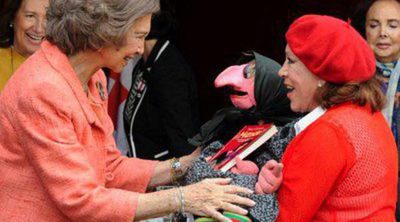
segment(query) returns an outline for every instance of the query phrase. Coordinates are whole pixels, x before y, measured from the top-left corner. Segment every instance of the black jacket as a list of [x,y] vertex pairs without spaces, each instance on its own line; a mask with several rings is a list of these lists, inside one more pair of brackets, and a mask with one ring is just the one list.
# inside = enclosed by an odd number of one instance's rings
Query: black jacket
[[[138,66],[134,68],[133,75],[141,70],[150,70],[144,72],[143,77],[146,81],[147,87],[147,91],[139,107],[133,123],[132,132],[129,131],[129,124],[125,121],[124,123],[128,141],[131,133],[133,138],[137,157],[146,159],[166,159],[172,157],[179,157],[191,153],[195,147],[187,142],[187,139],[193,136],[198,130],[199,125],[198,112],[198,103],[196,82],[193,72],[177,49],[170,43],[163,40],[159,40],[154,47],[146,64],[139,62]],[[160,50],[167,42],[167,45],[155,62],[155,60]],[[163,155],[159,158],[155,155],[168,151],[168,155]]]

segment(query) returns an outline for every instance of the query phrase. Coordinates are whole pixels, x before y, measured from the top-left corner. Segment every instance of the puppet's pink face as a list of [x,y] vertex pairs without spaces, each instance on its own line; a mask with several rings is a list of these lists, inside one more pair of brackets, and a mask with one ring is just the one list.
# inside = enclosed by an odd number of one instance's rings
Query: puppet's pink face
[[254,72],[249,69],[254,68],[254,64],[246,64],[238,66],[231,66],[226,69],[218,75],[214,82],[216,88],[227,86],[231,89],[230,93],[230,97],[231,101],[235,107],[246,110],[256,105],[254,94]]

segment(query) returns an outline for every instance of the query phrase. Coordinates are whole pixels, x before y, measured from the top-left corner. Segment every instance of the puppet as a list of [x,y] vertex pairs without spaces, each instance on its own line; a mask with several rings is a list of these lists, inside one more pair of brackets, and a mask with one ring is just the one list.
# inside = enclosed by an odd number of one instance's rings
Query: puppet
[[[216,87],[224,87],[228,88],[230,99],[234,107],[229,107],[217,111],[213,118],[204,124],[201,128],[198,134],[189,140],[193,145],[205,147],[201,155],[187,172],[184,178],[184,184],[190,184],[206,178],[225,177],[232,178],[232,183],[238,185],[246,187],[254,190],[258,176],[254,174],[242,174],[234,173],[229,171],[224,173],[216,170],[205,159],[213,155],[245,125],[253,125],[263,123],[273,123],[278,126],[278,132],[265,144],[250,156],[250,160],[254,161],[259,168],[265,165],[268,160],[275,159],[279,161],[286,146],[295,135],[293,125],[295,121],[299,116],[290,110],[290,103],[286,96],[286,88],[283,84],[283,80],[277,74],[281,66],[276,62],[253,51],[240,59],[240,65],[232,66],[223,71],[216,79],[214,83]],[[275,221],[279,211],[279,207],[275,192],[270,194],[253,194],[249,196],[257,203],[253,208],[250,208],[248,216],[255,221]],[[249,171],[255,172],[251,168]]]

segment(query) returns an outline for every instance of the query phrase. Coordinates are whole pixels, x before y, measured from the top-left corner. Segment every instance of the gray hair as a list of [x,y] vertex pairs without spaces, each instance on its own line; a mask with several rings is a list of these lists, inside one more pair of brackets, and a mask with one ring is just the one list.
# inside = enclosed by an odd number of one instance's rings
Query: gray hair
[[62,51],[68,55],[73,55],[80,51],[91,49],[96,50],[108,45],[113,44],[119,46],[123,44],[126,35],[137,19],[146,15],[154,13],[159,10],[159,0],[50,0],[50,4],[47,13],[47,17],[46,36],[47,40],[56,45]]

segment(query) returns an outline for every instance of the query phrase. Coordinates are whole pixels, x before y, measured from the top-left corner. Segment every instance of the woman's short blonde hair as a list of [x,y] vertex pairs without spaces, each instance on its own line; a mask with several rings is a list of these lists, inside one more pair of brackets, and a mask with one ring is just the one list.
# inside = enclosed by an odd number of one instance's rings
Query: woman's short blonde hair
[[62,51],[68,55],[72,55],[80,51],[91,49],[96,50],[108,45],[113,44],[118,46],[123,44],[127,33],[137,19],[146,15],[154,13],[159,10],[159,0],[50,0],[50,4],[47,13],[47,17],[46,36],[47,40],[56,45]]

